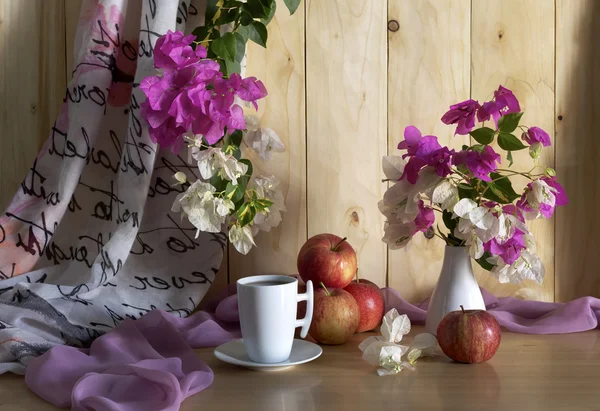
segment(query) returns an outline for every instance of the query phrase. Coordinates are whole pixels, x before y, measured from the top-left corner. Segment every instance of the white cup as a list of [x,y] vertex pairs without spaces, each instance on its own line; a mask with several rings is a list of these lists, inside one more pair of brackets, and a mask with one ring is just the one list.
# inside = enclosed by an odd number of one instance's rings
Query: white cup
[[[313,312],[313,286],[311,281],[307,281],[305,294],[298,294],[298,280],[294,277],[279,275],[261,275],[242,278],[237,281],[237,290],[239,314],[243,341],[250,360],[259,363],[276,363],[288,360],[290,355],[294,338],[295,328],[302,327],[301,337],[305,338],[309,329]],[[302,319],[296,320],[298,301],[307,301],[306,316]]]

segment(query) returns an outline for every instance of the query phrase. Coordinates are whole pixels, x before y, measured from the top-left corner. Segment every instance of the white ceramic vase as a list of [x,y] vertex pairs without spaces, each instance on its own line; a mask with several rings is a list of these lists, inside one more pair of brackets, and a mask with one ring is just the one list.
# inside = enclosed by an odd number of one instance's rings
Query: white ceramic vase
[[449,312],[459,310],[461,305],[466,309],[476,309],[485,310],[485,304],[480,290],[472,270],[471,260],[467,247],[446,246],[442,269],[437,283],[430,300],[426,318],[426,331],[435,335],[437,334],[437,327],[442,318]]

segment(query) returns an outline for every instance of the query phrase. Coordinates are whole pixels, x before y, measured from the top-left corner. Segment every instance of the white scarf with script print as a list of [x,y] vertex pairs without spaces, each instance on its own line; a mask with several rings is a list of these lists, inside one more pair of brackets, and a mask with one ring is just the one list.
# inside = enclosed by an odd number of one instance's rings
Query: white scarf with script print
[[28,360],[57,344],[86,346],[96,337],[128,318],[136,318],[153,309],[160,309],[185,317],[194,310],[214,279],[221,262],[226,241],[224,235],[203,233],[195,239],[195,228],[169,211],[173,200],[187,186],[172,186],[174,172],[196,173],[181,156],[160,149],[151,141],[139,112],[144,96],[138,86],[142,79],[154,73],[152,51],[156,38],[170,30],[182,30],[202,24],[205,6],[189,0],[83,0],[74,48],[75,65],[65,96],[65,102],[45,144],[5,213],[0,216],[0,373],[8,371],[23,373]]

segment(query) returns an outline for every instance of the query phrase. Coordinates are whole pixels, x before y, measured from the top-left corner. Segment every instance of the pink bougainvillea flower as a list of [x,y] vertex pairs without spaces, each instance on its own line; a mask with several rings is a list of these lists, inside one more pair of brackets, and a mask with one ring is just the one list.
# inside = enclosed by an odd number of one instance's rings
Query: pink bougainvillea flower
[[[404,158],[415,155],[419,147],[419,144],[423,137],[421,133],[417,127],[411,125],[406,127],[404,131],[404,140],[399,143],[397,147],[400,150],[407,150],[407,153],[401,157]],[[432,136],[424,136],[427,137],[434,137]]]
[[541,216],[548,219],[553,215],[554,210],[557,205],[566,205],[568,201],[566,194],[562,186],[556,181],[555,177],[543,177],[533,181],[527,185],[521,198],[517,201],[516,205],[525,217],[530,220],[538,218]]
[[522,138],[525,141],[530,145],[536,144],[537,143],[541,143],[542,146],[547,147],[551,145],[550,137],[545,131],[538,127],[530,127],[527,132],[528,133],[523,133]]
[[424,206],[423,200],[419,200],[418,205],[419,212],[418,212],[417,216],[414,221],[415,229],[414,233],[419,232],[417,231],[425,232],[432,226],[435,220],[435,217],[433,209]]
[[485,251],[489,251],[492,255],[499,255],[505,263],[511,265],[520,257],[522,251],[526,248],[524,236],[524,232],[516,228],[511,238],[501,243],[495,238],[493,238],[488,242],[484,244]]
[[243,79],[235,72],[225,79],[218,63],[212,60],[203,60],[207,55],[206,49],[200,46],[193,50],[191,44],[195,37],[178,32],[169,32],[157,41],[155,49],[155,67],[163,69],[162,75],[148,77],[141,82],[140,87],[147,97],[141,105],[142,117],[148,122],[151,139],[163,146],[172,146],[173,151],[183,146],[181,136],[185,132],[191,129],[193,133],[203,135],[210,145],[217,143],[225,134],[225,129],[232,131],[246,128],[242,107],[234,103],[236,96],[245,101],[250,102],[257,108],[256,100],[266,96],[267,92],[262,82],[253,77]]
[[263,83],[255,77],[248,77],[241,80],[240,86],[236,91],[237,96],[244,100],[252,103],[256,110],[258,107],[256,101],[267,96],[267,91]]
[[497,128],[499,118],[507,114],[520,112],[520,106],[518,101],[512,92],[512,91],[500,85],[497,91],[494,92],[494,100],[483,104],[477,111],[477,117],[480,122],[489,120],[490,116],[493,118]]
[[463,150],[455,154],[453,160],[454,165],[459,165],[464,164],[471,173],[477,178],[484,181],[491,182],[491,178],[489,174],[497,169],[497,163],[501,163],[501,157],[487,144],[482,151]]
[[422,168],[428,164],[424,159],[417,157],[411,157],[404,167],[404,170],[400,180],[406,179],[410,184],[416,184],[418,179],[419,173]]
[[181,69],[196,63],[201,59],[206,58],[207,54],[207,50],[202,46],[197,46],[195,50],[191,48],[191,44],[195,39],[195,35],[185,35],[180,31],[173,32],[169,30],[165,35],[158,38],[154,50],[154,63],[156,68],[171,69]]
[[400,179],[406,178],[409,183],[414,184],[416,183],[420,171],[423,167],[428,166],[434,167],[437,175],[444,177],[450,174],[451,170],[450,166],[454,150],[450,150],[446,147],[442,147],[439,143],[437,137],[429,135],[422,137],[420,132],[415,126],[407,126],[404,133],[405,139],[399,143],[398,148],[407,150],[407,153],[402,156],[402,158],[410,157],[404,169],[404,171]]
[[449,150],[448,147],[444,146],[432,152],[428,157],[427,161],[427,165],[434,167],[437,175],[441,177],[445,177],[452,173],[451,166],[452,162],[452,158],[455,153],[455,150]]
[[445,113],[441,119],[443,123],[448,125],[453,124],[457,124],[455,134],[464,135],[468,134],[475,126],[475,116],[477,111],[481,106],[477,101],[470,99],[450,106],[449,111]]
[[569,201],[565,191],[561,184],[556,181],[556,177],[544,177],[546,176],[540,178],[549,186],[554,189],[555,200],[555,204],[559,206],[567,205]]

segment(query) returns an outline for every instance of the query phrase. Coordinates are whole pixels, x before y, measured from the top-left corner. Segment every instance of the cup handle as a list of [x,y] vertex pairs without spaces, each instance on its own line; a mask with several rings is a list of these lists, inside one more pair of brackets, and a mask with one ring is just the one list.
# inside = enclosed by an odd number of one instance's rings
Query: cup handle
[[312,281],[308,280],[306,284],[306,293],[297,295],[297,301],[307,301],[306,316],[302,319],[297,319],[294,327],[302,327],[300,337],[304,338],[307,336],[311,322],[313,314],[314,297],[313,290],[313,286]]

